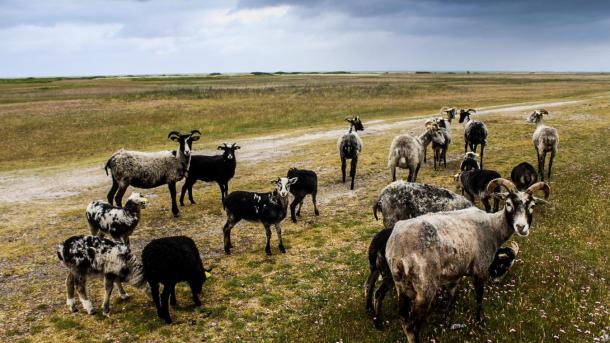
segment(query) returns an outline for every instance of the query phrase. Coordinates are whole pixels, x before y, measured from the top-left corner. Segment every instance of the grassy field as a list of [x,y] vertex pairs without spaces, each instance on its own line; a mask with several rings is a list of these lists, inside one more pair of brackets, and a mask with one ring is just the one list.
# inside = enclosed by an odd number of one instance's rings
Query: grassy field
[[[279,133],[296,136],[343,126],[342,119],[347,113],[362,115],[364,122],[376,120],[394,121],[437,111],[443,105],[478,107],[508,104],[578,100],[582,101],[552,108],[548,123],[558,128],[561,140],[552,181],[551,205],[537,207],[532,234],[528,238],[513,237],[521,246],[520,258],[501,284],[486,286],[485,327],[474,324],[474,294],[469,280],[464,280],[455,310],[446,321],[442,314],[443,304],[436,306],[423,332],[424,341],[451,342],[591,342],[610,329],[610,276],[608,252],[610,245],[610,212],[607,208],[610,168],[605,154],[610,125],[610,75],[411,75],[389,74],[385,75],[295,75],[176,78],[9,80],[0,82],[0,133],[6,142],[0,152],[0,179],[26,169],[30,173],[74,169],[101,163],[120,146],[149,150],[174,148],[165,138],[169,130],[199,128],[204,135],[194,148],[213,149],[217,143]],[[137,254],[148,241],[156,237],[183,234],[194,237],[207,265],[215,268],[202,293],[203,307],[193,309],[185,285],[178,287],[178,307],[172,310],[174,325],[163,325],[143,293],[129,287],[132,298],[124,303],[113,297],[111,317],[68,312],[65,303],[65,270],[55,256],[54,247],[71,235],[88,233],[83,210],[91,200],[104,198],[110,180],[84,188],[80,194],[28,203],[0,203],[0,341],[30,342],[67,340],[120,342],[141,341],[284,342],[403,342],[393,293],[387,297],[384,311],[389,322],[384,331],[376,331],[364,310],[363,286],[368,271],[366,252],[370,239],[382,226],[372,218],[371,206],[376,195],[391,179],[386,167],[387,149],[397,132],[421,132],[422,124],[392,127],[384,132],[363,136],[364,147],[354,192],[341,182],[335,139],[322,139],[294,148],[291,154],[240,163],[230,189],[271,190],[269,179],[285,174],[291,165],[316,170],[320,181],[320,217],[315,217],[308,197],[299,223],[283,222],[286,255],[280,254],[272,237],[273,257],[265,257],[263,226],[242,222],[233,231],[234,253],[228,257],[223,254],[221,228],[225,219],[216,185],[195,185],[196,205],[183,207],[180,219],[172,219],[166,187],[146,192],[152,202],[131,240]],[[536,162],[530,138],[535,126],[525,123],[526,111],[493,112],[478,116],[490,129],[486,166],[508,176],[512,167],[522,161]],[[450,149],[448,168],[435,171],[428,165],[420,173],[419,181],[453,188],[452,176],[458,168],[462,149],[461,126],[453,126],[454,143]],[[97,309],[101,306],[102,286],[98,279],[89,283],[89,292]],[[454,323],[467,324],[462,330],[448,329]]]

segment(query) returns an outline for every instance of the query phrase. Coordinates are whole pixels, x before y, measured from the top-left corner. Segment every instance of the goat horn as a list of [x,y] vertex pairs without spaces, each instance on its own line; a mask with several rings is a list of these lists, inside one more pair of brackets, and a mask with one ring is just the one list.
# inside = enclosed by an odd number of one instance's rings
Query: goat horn
[[544,198],[545,200],[549,198],[550,194],[550,188],[548,184],[544,182],[537,182],[529,187],[525,192],[531,195],[533,195],[536,191],[541,190],[545,191],[544,192]]
[[502,178],[496,178],[489,182],[487,186],[487,192],[491,194],[492,193],[494,193],[495,188],[499,186],[502,186],[506,188],[510,193],[514,193],[518,191],[515,185],[510,181],[506,179]]
[[472,112],[476,113],[476,110],[474,109],[468,109],[467,112]]
[[171,131],[168,135],[168,139],[175,135],[178,136],[180,135],[180,133],[176,131]]
[[193,135],[193,134],[197,134],[201,135],[201,132],[199,130],[193,129],[190,134]]

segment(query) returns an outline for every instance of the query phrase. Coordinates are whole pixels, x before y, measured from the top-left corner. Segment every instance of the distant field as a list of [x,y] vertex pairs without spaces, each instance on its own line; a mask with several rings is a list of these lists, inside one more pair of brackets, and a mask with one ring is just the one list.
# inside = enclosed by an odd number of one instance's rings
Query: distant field
[[14,142],[9,149],[0,150],[0,171],[78,162],[84,159],[97,159],[107,156],[118,148],[149,149],[167,146],[167,132],[171,130],[198,128],[203,132],[205,142],[216,143],[254,135],[338,124],[348,114],[362,115],[368,119],[406,117],[435,112],[444,104],[474,107],[478,106],[577,97],[610,89],[610,75],[500,75],[478,74],[466,75],[436,74],[383,74],[373,75],[344,74],[338,75],[288,75],[181,77],[171,78],[32,79],[0,80],[0,135],[7,142]]
[[[559,130],[561,140],[551,183],[551,205],[538,205],[529,237],[512,237],[522,247],[518,261],[500,284],[486,286],[485,327],[474,324],[475,303],[470,280],[463,279],[454,313],[443,319],[444,302],[435,306],[422,335],[423,342],[592,342],[610,331],[610,210],[610,166],[607,155],[610,126],[610,75],[462,75],[408,74],[348,75],[301,75],[23,80],[0,80],[0,135],[4,141],[0,154],[0,189],[19,199],[18,184],[46,189],[35,182],[76,182],[82,170],[102,177],[75,192],[23,203],[0,202],[0,342],[49,342],[53,341],[112,342],[390,342],[405,341],[398,320],[394,292],[388,293],[384,309],[388,323],[384,331],[376,331],[364,310],[363,287],[368,271],[366,252],[370,239],[383,225],[373,219],[371,206],[379,191],[391,181],[386,159],[390,142],[398,132],[421,132],[423,123],[415,121],[398,125],[398,120],[436,112],[444,105],[479,108],[496,105],[580,100],[553,106],[547,122]],[[121,147],[149,150],[176,148],[166,137],[169,130],[199,128],[204,136],[194,149],[213,149],[221,141],[241,141],[244,148],[237,153],[238,168],[229,190],[271,191],[270,179],[284,174],[292,165],[318,172],[320,217],[314,217],[310,199],[306,198],[300,223],[282,222],[287,254],[279,254],[275,234],[272,239],[273,257],[264,256],[264,230],[261,225],[242,222],[233,230],[233,255],[224,256],[221,229],[225,219],[217,186],[198,183],[193,190],[198,204],[181,207],[181,218],[171,219],[167,187],[144,191],[151,201],[130,241],[137,255],[144,245],[153,238],[182,234],[193,237],[200,249],[206,266],[214,266],[212,276],[203,286],[201,309],[192,307],[186,284],[177,288],[178,306],[171,311],[174,324],[166,326],[157,318],[154,306],[139,290],[126,286],[132,298],[124,303],[113,293],[110,318],[79,313],[69,313],[65,304],[65,270],[54,253],[55,246],[72,235],[88,233],[83,210],[92,199],[104,199],[110,183],[101,166],[112,152]],[[358,167],[355,192],[341,183],[336,138],[324,137],[293,146],[289,154],[268,155],[246,162],[239,160],[260,136],[282,133],[289,138],[347,126],[342,121],[347,114],[361,114],[366,129],[377,119],[389,124],[387,130],[363,136],[364,148]],[[512,167],[522,161],[536,162],[530,138],[535,126],[524,121],[528,111],[513,109],[476,115],[490,130],[485,166],[508,176]],[[463,153],[462,127],[454,122],[447,169],[433,170],[429,164],[422,168],[418,181],[454,189],[453,178]],[[89,295],[98,310],[103,297],[100,280],[89,281]],[[466,324],[464,329],[450,330],[451,324]]]

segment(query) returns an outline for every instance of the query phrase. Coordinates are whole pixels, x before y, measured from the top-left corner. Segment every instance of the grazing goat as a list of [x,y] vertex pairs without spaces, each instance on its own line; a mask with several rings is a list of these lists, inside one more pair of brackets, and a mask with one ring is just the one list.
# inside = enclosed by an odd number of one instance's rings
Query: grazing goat
[[338,139],[337,144],[341,160],[342,182],[345,183],[346,179],[346,160],[351,159],[350,175],[351,179],[351,184],[350,189],[353,190],[357,164],[359,155],[362,149],[363,144],[361,138],[358,136],[357,131],[363,131],[364,127],[359,117],[357,116],[353,118],[347,118],[346,121],[350,123],[349,131]]
[[465,153],[466,153],[469,146],[471,150],[476,153],[477,146],[481,144],[480,163],[481,168],[483,168],[484,151],[487,141],[488,131],[484,123],[479,121],[470,119],[471,112],[474,113],[477,111],[473,109],[464,110],[463,108],[460,112],[460,116],[459,123],[463,123],[464,127]]
[[74,291],[76,287],[82,306],[88,314],[94,314],[95,311],[91,302],[88,298],[86,288],[86,283],[88,275],[102,275],[104,279],[105,296],[103,306],[103,315],[109,315],[110,311],[109,302],[114,283],[116,283],[121,300],[129,297],[122,287],[121,282],[127,282],[139,288],[144,288],[146,283],[142,265],[131,252],[127,245],[95,236],[80,236],[72,236],[56,248],[58,257],[69,270],[66,282],[67,299],[66,303],[72,313],[77,311]]
[[544,181],[544,170],[546,158],[546,154],[550,151],[550,156],[548,168],[548,178],[551,179],[551,171],[555,154],[556,154],[559,141],[559,136],[556,129],[548,126],[543,123],[543,115],[547,115],[549,114],[546,110],[542,109],[533,112],[528,118],[528,122],[532,123],[536,123],[536,129],[533,134],[532,138],[533,144],[537,154],[538,164],[538,173],[542,181]]
[[470,170],[480,169],[479,163],[477,162],[476,157],[477,159],[477,154],[473,152],[466,152],[462,162],[461,161],[460,170],[462,172]]
[[[296,216],[300,216],[301,209],[305,196],[311,193],[312,200],[314,207],[314,214],[319,217],[319,213],[316,202],[317,192],[317,174],[310,170],[291,168],[287,174],[287,179],[297,178],[297,182],[290,186],[290,191],[295,197],[290,206],[291,214],[291,218],[294,223],[297,223]],[[298,209],[295,217],[295,209],[298,204]]]
[[[502,177],[498,172],[491,170],[474,169],[476,170],[471,170],[460,173],[459,178],[459,183],[462,189],[465,193],[466,198],[475,204],[475,199],[480,199],[484,206],[486,212],[491,212],[491,207],[490,200],[493,192],[488,192],[487,185],[494,179]],[[499,207],[499,199],[494,196],[494,203],[493,212],[497,212]]]
[[421,327],[436,296],[441,287],[446,287],[450,296],[449,304],[451,309],[458,282],[464,276],[473,276],[477,303],[476,320],[481,321],[482,302],[485,282],[489,276],[489,268],[499,247],[516,232],[520,236],[527,236],[531,229],[533,209],[537,199],[532,195],[539,190],[543,190],[547,199],[550,193],[550,187],[542,182],[536,183],[523,192],[518,191],[512,182],[505,179],[494,179],[488,186],[488,191],[492,192],[499,186],[505,187],[509,193],[497,194],[505,200],[505,208],[500,212],[490,214],[474,207],[456,211],[427,214],[419,217],[397,223],[388,240],[385,254],[398,296],[399,313],[403,330],[409,343],[418,342]]
[[222,146],[218,146],[218,150],[224,150],[222,155],[209,156],[192,154],[188,173],[181,191],[180,200],[180,205],[184,207],[184,198],[187,191],[190,203],[195,204],[192,194],[193,185],[199,180],[207,182],[216,182],[220,189],[222,202],[228,193],[228,183],[233,177],[235,173],[236,163],[236,159],[235,150],[241,149],[235,142],[230,145],[224,142]]
[[193,141],[198,141],[201,133],[196,129],[187,134],[183,134],[173,131],[169,133],[168,138],[179,143],[179,149],[175,151],[163,151],[152,153],[148,153],[136,151],[119,150],[106,162],[105,169],[107,174],[110,167],[113,183],[108,195],[108,203],[112,204],[114,199],[117,206],[122,207],[122,198],[126,190],[130,186],[148,189],[167,184],[169,189],[172,203],[172,212],[175,218],[179,216],[179,210],[176,203],[176,182],[180,181],[188,171]]
[[125,205],[123,208],[113,206],[101,200],[95,201],[89,204],[86,210],[86,217],[92,235],[96,235],[102,237],[108,233],[115,241],[120,241],[129,246],[129,237],[139,222],[140,218],[140,210],[146,207],[148,200],[139,193],[135,192],[129,196]]
[[[184,236],[173,236],[153,240],[145,246],[142,252],[142,261],[145,275],[150,287],[153,300],[157,309],[158,316],[168,324],[172,322],[169,312],[168,299],[171,306],[176,306],[175,285],[180,282],[187,282],[190,287],[193,301],[196,306],[201,306],[199,295],[202,290],[202,286],[211,270],[204,268],[197,246],[191,238]],[[163,291],[159,297],[159,283],[164,285]]]
[[265,229],[266,237],[266,244],[265,251],[267,255],[271,255],[270,241],[271,237],[271,225],[274,225],[277,233],[279,244],[279,249],[282,253],[286,252],[282,239],[280,222],[287,216],[288,196],[291,185],[297,182],[298,178],[279,178],[275,181],[271,181],[275,184],[275,191],[266,193],[260,193],[240,191],[236,191],[229,194],[225,199],[224,204],[227,215],[227,220],[223,228],[224,240],[224,249],[226,254],[230,254],[232,246],[231,239],[231,230],[237,223],[243,219],[249,221],[262,223]]
[[538,176],[535,168],[530,164],[526,162],[522,162],[513,168],[511,172],[511,179],[517,188],[517,189],[522,190],[527,188],[538,181]]
[[425,131],[419,138],[408,134],[399,135],[394,138],[391,144],[388,157],[388,166],[390,169],[392,177],[392,181],[396,181],[396,168],[408,169],[409,172],[407,180],[411,182],[415,182],[425,154],[425,147],[431,142],[436,142],[440,144],[444,144],[444,137],[437,124],[432,123],[428,123]]

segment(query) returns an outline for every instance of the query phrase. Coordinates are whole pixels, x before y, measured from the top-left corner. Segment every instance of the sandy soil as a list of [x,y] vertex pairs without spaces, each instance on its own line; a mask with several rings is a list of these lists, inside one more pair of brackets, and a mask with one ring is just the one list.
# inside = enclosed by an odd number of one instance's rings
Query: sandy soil
[[[57,199],[79,194],[84,191],[110,183],[110,179],[103,170],[103,162],[98,166],[87,166],[79,169],[50,172],[43,170],[35,169],[12,172],[0,173],[0,203],[13,203]],[[238,160],[253,163],[263,159],[267,160],[287,155],[303,146],[319,140],[334,140],[346,131],[346,126],[335,129],[301,134],[288,134],[264,136],[240,142],[242,147],[238,155]],[[400,121],[391,122],[383,120],[365,122],[366,128],[360,136],[372,136],[382,134],[388,130],[400,129],[401,131],[414,130],[421,126],[424,120],[436,114],[431,114]],[[507,113],[523,111],[530,111],[541,107],[550,108],[575,104],[584,100],[567,101],[529,104],[515,104],[481,108],[476,114],[481,115],[496,113]],[[206,153],[216,153],[211,151],[202,151]]]

